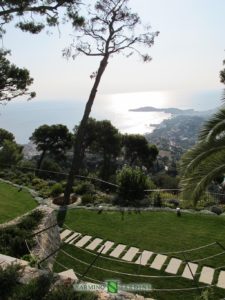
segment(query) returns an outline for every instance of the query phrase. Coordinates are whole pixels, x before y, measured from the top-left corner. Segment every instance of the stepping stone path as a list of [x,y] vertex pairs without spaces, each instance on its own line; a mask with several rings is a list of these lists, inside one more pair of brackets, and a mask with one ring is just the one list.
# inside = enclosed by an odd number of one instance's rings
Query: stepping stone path
[[61,240],[62,240],[68,236],[68,235],[72,233],[73,232],[67,229],[63,231],[60,235]]
[[199,282],[206,283],[204,284],[208,284],[210,285],[212,283],[214,275],[215,270],[213,268],[207,267],[203,267],[201,273],[199,280]]
[[218,278],[217,286],[221,288],[225,289],[225,271],[221,271]]
[[97,238],[93,240],[86,248],[86,249],[91,250],[95,250],[97,247],[103,240],[99,238]]
[[87,245],[87,243],[92,237],[87,235],[83,237],[82,236],[81,240],[78,241],[75,245],[78,247],[83,247],[86,243]]
[[119,244],[117,247],[116,245],[116,247],[110,254],[110,256],[117,258],[119,257],[122,252],[123,252],[126,247],[126,245]]
[[[184,271],[183,272],[182,277],[193,280],[193,277],[194,276],[195,276],[198,266],[198,265],[194,263],[190,263],[190,261],[185,267]],[[191,275],[193,274],[193,276]]]
[[165,271],[166,272],[172,274],[177,274],[178,270],[182,263],[182,261],[180,259],[172,258],[169,263]]
[[131,247],[122,258],[124,260],[128,261],[132,261],[135,255],[138,253],[139,249],[134,247]]
[[103,244],[105,245],[103,245],[99,248],[97,252],[99,253],[100,252],[103,254],[105,254],[111,249],[114,244],[114,242],[108,241],[107,241]]
[[136,261],[136,262],[134,263],[139,264],[144,266],[147,265],[147,264],[149,260],[153,254],[154,253],[146,250],[144,250],[140,255]]
[[155,257],[155,258],[151,265],[151,268],[159,270],[161,269],[167,258],[167,256],[159,254]]
[[81,234],[76,232],[74,233],[68,237],[65,241],[65,243],[67,243],[72,244],[80,235],[81,237]]
[[[168,263],[166,267],[165,272],[172,275],[176,275],[190,280],[194,280],[193,276],[197,275],[197,270],[199,266],[197,263],[189,262],[187,263],[177,258],[169,258],[168,256],[161,254],[157,254],[147,250],[140,252],[138,248],[134,247],[130,247],[129,249],[125,250],[127,246],[122,244],[115,245],[115,243],[111,241],[105,241],[102,245],[103,239],[99,238],[94,238],[88,235],[82,236],[82,234],[66,229],[60,233],[61,240],[66,243],[73,244],[77,247],[83,247],[86,245],[86,250],[96,251],[97,253],[106,254],[111,251],[108,255],[112,257],[119,258],[123,254],[121,260],[144,266],[149,266],[149,267],[157,270],[161,270],[165,264],[165,263],[168,258]],[[215,269],[211,268],[212,267],[203,266],[200,273],[199,282],[209,285],[211,285],[213,281],[215,273]],[[215,283],[218,288],[225,289],[225,270],[220,270],[217,283]],[[182,274],[179,275],[179,270],[182,264],[185,264],[185,266]],[[149,265],[148,261],[154,256],[155,256],[153,260]],[[138,258],[135,257],[139,254]],[[0,262],[1,265],[1,259]]]

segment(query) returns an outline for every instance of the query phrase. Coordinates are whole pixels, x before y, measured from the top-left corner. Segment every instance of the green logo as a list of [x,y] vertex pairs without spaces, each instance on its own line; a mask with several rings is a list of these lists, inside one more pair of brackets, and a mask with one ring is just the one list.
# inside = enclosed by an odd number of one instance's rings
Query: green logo
[[116,281],[107,281],[107,291],[110,293],[117,293],[118,291],[118,282]]

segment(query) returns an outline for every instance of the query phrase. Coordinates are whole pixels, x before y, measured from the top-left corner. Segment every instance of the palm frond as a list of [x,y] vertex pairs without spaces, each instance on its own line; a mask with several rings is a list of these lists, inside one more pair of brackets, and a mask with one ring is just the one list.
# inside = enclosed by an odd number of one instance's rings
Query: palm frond
[[179,169],[180,169],[181,174],[185,176],[188,173],[193,171],[199,164],[210,156],[210,155],[214,154],[216,155],[217,153],[225,150],[225,137],[224,137],[219,140],[214,141],[210,141],[205,143],[202,142],[198,144],[190,150],[185,153],[181,160]]
[[221,151],[215,155],[215,154],[210,155],[207,159],[204,160],[204,163],[199,164],[194,171],[189,173],[185,176],[182,177],[181,182],[181,186],[184,191],[185,194],[188,195],[189,199],[194,201],[195,204],[200,198],[202,194],[207,188],[210,183],[218,176],[224,173],[225,171],[225,151]]
[[[219,110],[213,117],[204,124],[202,129],[200,132],[199,137],[199,141],[203,141],[207,139],[209,139],[210,135],[212,137],[221,133],[225,131],[225,122],[224,124],[225,118],[225,108],[224,106],[219,109]],[[215,130],[215,133],[213,133],[214,131],[212,130]]]

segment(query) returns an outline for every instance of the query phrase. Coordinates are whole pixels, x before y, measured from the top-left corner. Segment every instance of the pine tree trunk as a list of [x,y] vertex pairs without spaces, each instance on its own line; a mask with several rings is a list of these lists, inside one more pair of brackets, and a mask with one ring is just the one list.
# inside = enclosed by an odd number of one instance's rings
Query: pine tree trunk
[[72,162],[71,169],[68,176],[67,183],[64,194],[64,203],[65,205],[69,203],[70,196],[72,189],[74,178],[74,176],[79,174],[80,168],[81,167],[84,156],[84,152],[83,143],[86,127],[96,95],[99,84],[102,76],[108,63],[109,54],[108,56],[108,54],[103,57],[103,58],[100,63],[98,70],[93,87],[92,88],[88,101],[86,105],[83,117],[77,131],[76,137],[74,141],[73,157]]
[[46,153],[46,149],[45,151],[44,149],[37,163],[37,169],[40,170],[42,163]]

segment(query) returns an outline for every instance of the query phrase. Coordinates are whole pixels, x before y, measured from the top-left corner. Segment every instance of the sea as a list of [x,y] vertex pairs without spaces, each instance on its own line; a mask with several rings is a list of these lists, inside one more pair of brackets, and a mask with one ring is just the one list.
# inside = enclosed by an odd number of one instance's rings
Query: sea
[[[158,108],[163,108],[174,107],[184,109],[192,108],[196,110],[206,110],[213,109],[221,105],[222,89],[215,90],[187,92],[185,91],[152,91],[132,93],[104,94],[97,95],[91,114],[91,117],[101,120],[107,119],[111,121],[114,126],[118,128],[121,133],[138,133],[142,134],[151,132],[155,129],[154,125],[159,124],[164,120],[170,118],[172,115],[162,112],[132,112],[129,110],[147,106],[152,106]],[[0,105],[0,127],[10,131],[14,134],[18,143],[25,144],[29,142],[29,138],[34,130],[41,125],[46,124],[66,124],[70,130],[73,130],[74,126],[79,124],[82,117],[85,106],[86,100],[74,99],[62,100],[64,99],[49,100],[39,99],[38,97],[30,101],[19,99],[12,101],[5,105]]]

